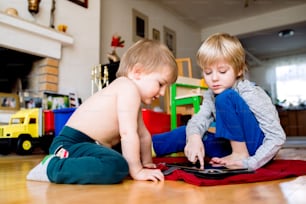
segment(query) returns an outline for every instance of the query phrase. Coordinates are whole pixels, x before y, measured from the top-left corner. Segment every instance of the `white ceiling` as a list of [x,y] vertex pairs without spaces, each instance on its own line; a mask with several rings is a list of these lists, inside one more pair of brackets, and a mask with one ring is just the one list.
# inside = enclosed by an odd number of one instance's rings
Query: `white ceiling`
[[[196,25],[202,28],[213,26],[226,23],[244,18],[255,16],[269,12],[275,11],[294,6],[305,4],[306,2],[305,0],[151,0],[160,3],[169,9],[173,10],[179,15],[181,15],[184,19],[192,22]],[[245,7],[245,2],[248,2],[248,7]]]
[[[182,19],[201,29],[202,29],[243,19],[260,15],[267,13],[305,4],[306,0],[150,0],[157,3],[178,15]],[[301,22],[289,25],[259,31],[243,36],[238,36],[250,56],[259,61],[271,58],[306,52],[306,19],[305,22]],[[282,39],[277,36],[279,30],[290,28],[295,29],[295,34],[293,37]],[[247,2],[248,6],[245,5]]]

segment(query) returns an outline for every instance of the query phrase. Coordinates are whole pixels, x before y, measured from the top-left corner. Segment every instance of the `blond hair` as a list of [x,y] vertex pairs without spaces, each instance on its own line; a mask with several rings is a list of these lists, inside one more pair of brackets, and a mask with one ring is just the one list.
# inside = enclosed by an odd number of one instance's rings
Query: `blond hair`
[[145,73],[150,73],[156,71],[160,71],[156,68],[167,66],[172,70],[170,70],[171,76],[171,83],[175,82],[178,74],[176,61],[172,53],[168,48],[168,47],[158,41],[145,39],[137,42],[133,45],[124,53],[120,62],[119,68],[116,74],[117,77],[123,76],[127,76],[132,69],[134,65],[138,63],[142,64],[145,68]]
[[245,60],[245,51],[240,42],[237,38],[226,33],[216,33],[207,38],[203,43],[199,49],[197,53],[197,62],[203,70],[207,67],[220,60],[224,60],[231,65],[234,69],[237,76],[241,70],[242,75],[238,78],[244,78],[247,71],[247,66]]

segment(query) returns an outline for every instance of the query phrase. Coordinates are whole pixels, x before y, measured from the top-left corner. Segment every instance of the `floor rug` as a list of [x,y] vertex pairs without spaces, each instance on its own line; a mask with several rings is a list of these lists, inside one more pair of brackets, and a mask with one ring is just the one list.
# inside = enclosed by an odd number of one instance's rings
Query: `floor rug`
[[[220,185],[235,184],[248,183],[255,182],[268,181],[287,178],[291,177],[295,177],[303,175],[306,175],[306,161],[300,160],[273,160],[264,166],[258,169],[252,173],[232,175],[221,179],[214,179],[200,178],[191,173],[185,171],[180,169],[175,170],[170,174],[164,177],[167,180],[181,180],[187,183],[199,186],[211,186]],[[166,170],[169,168],[165,165],[168,163],[179,163],[187,160],[183,158],[154,158],[154,162],[156,163],[161,170]]]

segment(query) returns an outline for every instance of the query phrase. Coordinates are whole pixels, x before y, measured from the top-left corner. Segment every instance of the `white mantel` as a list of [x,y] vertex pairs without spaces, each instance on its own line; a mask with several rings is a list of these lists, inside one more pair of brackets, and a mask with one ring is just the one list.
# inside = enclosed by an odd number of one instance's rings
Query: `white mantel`
[[8,15],[0,11],[0,47],[3,47],[39,56],[44,57],[49,57],[57,59],[61,59],[61,52],[62,46],[72,45],[74,41],[72,37],[64,33],[62,33],[48,27],[36,24],[32,22],[27,21],[18,17]]

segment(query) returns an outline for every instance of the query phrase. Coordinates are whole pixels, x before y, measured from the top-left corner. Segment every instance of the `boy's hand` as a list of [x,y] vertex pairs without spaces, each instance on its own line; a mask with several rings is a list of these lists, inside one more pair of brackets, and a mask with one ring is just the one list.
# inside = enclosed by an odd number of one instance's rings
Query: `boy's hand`
[[138,173],[133,176],[133,179],[138,180],[149,180],[154,182],[163,181],[164,181],[164,175],[162,173],[160,169],[148,169],[142,168],[144,169],[141,169]]
[[184,152],[186,156],[190,162],[194,163],[198,160],[200,164],[200,169],[204,169],[204,155],[205,157],[204,147],[201,136],[199,135],[192,135],[188,137],[188,140],[184,150]]

